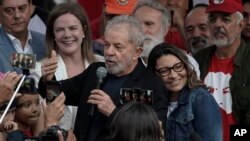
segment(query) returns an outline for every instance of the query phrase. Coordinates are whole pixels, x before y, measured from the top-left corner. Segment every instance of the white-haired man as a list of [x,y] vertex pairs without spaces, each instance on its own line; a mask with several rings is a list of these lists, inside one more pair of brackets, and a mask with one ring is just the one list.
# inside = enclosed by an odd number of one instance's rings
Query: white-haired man
[[[145,34],[146,34],[146,40],[144,41],[142,57],[144,59],[145,63],[147,63],[147,59],[152,49],[157,45],[164,42],[165,37],[169,31],[170,26],[171,24],[170,22],[171,18],[169,10],[166,9],[163,5],[156,1],[148,0],[144,0],[138,2],[134,10],[133,14],[140,22]],[[192,65],[193,65],[198,76],[200,75],[199,68],[198,64],[197,63],[193,57],[189,55],[187,55]]]
[[220,107],[223,115],[223,140],[228,141],[230,136],[229,131],[230,125],[237,124],[250,124],[250,78],[250,46],[245,43],[241,38],[241,32],[245,24],[242,13],[243,12],[243,8],[241,0],[226,0],[222,1],[216,0],[210,0],[209,3],[210,3],[206,10],[209,15],[208,21],[214,45],[201,50],[194,56],[199,64],[201,73],[201,78],[208,87],[209,87],[212,94],[216,100]]

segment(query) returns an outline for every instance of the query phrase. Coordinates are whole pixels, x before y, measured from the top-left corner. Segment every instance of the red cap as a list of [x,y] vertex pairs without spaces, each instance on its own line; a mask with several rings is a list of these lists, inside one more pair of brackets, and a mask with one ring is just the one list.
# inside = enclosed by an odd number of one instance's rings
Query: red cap
[[230,14],[234,13],[238,11],[242,13],[243,13],[243,6],[241,0],[209,0],[209,5],[206,10],[207,13],[214,12],[221,12],[230,13]]
[[112,14],[127,15],[133,14],[132,13],[136,4],[138,0],[105,0],[106,8],[106,12]]

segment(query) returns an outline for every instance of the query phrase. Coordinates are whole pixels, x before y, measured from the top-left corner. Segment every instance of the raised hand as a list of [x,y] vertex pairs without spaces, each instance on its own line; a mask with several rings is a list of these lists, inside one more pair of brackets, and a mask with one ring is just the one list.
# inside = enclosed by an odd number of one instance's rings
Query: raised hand
[[4,127],[7,132],[11,132],[17,130],[18,130],[18,124],[16,122],[10,121],[6,121],[4,125]]
[[57,125],[60,120],[64,114],[64,109],[65,105],[64,104],[65,100],[65,96],[62,91],[62,93],[58,96],[57,96],[55,100],[51,103],[48,106],[46,102],[47,101],[43,101],[42,103],[43,113],[44,111],[45,123],[46,127],[49,127],[53,125]]
[[[5,73],[2,80],[0,80],[0,106],[4,105],[4,104],[10,100],[14,92],[14,89],[17,84],[18,80],[19,81],[22,76],[20,73],[20,75],[15,72],[8,72],[6,73]],[[16,95],[19,96],[20,96],[20,94]]]
[[56,70],[58,66],[58,60],[57,55],[55,50],[52,50],[50,58],[48,58],[42,62],[41,70],[44,82],[52,80],[53,76],[54,77]]

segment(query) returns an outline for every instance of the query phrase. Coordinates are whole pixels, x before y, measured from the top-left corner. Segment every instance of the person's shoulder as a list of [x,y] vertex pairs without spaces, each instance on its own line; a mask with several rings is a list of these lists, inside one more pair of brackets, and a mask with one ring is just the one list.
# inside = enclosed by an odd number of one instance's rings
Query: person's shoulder
[[250,51],[250,43],[248,43],[244,41],[241,42],[244,42],[240,45],[243,46],[244,52],[247,52],[249,55]]
[[144,68],[146,69],[142,71],[145,72],[141,74],[142,78],[148,81],[148,83],[152,84],[151,83],[151,82],[156,84],[159,85],[159,83],[163,84],[163,83],[162,79],[158,75],[154,73],[150,70],[148,68]]
[[2,26],[0,26],[0,42],[1,40],[0,44],[3,44],[2,39],[3,41],[5,37],[6,39],[7,35],[7,34]]
[[88,68],[81,73],[85,75],[92,76],[94,74],[96,74],[96,72],[99,67],[103,67],[106,68],[105,65],[105,63],[103,62],[94,62],[92,63],[87,67]]
[[31,30],[29,30],[31,34],[32,40],[33,40],[32,42],[33,46],[35,44],[40,44],[45,45],[45,35],[41,33]]
[[[239,48],[238,48],[236,53],[235,56],[236,60],[235,58],[237,64],[245,64],[249,64],[250,60],[250,44],[245,42],[244,40],[241,40],[241,44],[240,44]],[[247,65],[246,68],[250,68],[249,65]]]
[[40,37],[45,37],[45,35],[36,31],[30,30],[29,30],[31,34],[31,36]]
[[150,79],[148,78],[153,79],[159,79],[160,77],[151,70],[147,68],[143,62],[143,60],[140,60],[138,64],[138,67],[135,68],[138,69],[137,72],[137,74],[142,76],[143,78],[147,78]]
[[[151,85],[151,81],[152,82],[156,84],[158,84],[162,82],[161,78],[156,74],[152,72],[153,71],[147,68],[146,67],[140,59],[136,67],[133,72],[133,74],[132,72],[134,78],[139,80],[144,81],[149,84]],[[155,84],[154,86],[156,86]]]
[[204,61],[211,57],[212,57],[212,56],[214,53],[216,49],[216,46],[214,45],[207,47],[200,50],[196,53],[193,55],[193,56],[199,65],[202,65],[200,64],[204,65],[203,62]]
[[191,91],[196,92],[202,92],[200,93],[205,92],[209,92],[206,90],[208,89],[202,86],[198,86],[192,89],[191,90]]
[[4,29],[1,25],[0,27],[0,33],[3,33],[4,31]]
[[199,87],[196,87],[190,90],[190,95],[192,95],[196,97],[201,97],[199,98],[204,97],[212,97],[212,95],[208,90],[208,89],[202,86],[197,86]]
[[198,56],[206,54],[215,48],[215,47],[216,46],[212,45],[210,46],[209,46],[205,48],[201,49],[196,53],[193,55],[195,59],[196,57],[197,56]]

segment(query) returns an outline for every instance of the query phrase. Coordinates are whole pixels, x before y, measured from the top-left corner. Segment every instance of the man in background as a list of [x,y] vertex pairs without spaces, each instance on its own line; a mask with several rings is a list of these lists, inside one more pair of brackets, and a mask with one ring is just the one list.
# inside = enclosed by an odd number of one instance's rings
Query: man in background
[[250,78],[250,50],[249,45],[246,44],[244,40],[241,39],[241,32],[245,24],[243,18],[243,8],[241,0],[229,0],[219,1],[209,0],[209,5],[205,11],[209,14],[208,21],[212,37],[212,41],[215,45],[205,48],[199,51],[195,54],[195,58],[199,64],[201,73],[201,78],[210,90],[211,93],[214,97],[221,109],[223,125],[223,141],[229,141],[230,134],[229,133],[230,129],[230,125],[239,124],[250,124]]
[[250,43],[250,1],[248,0],[243,0],[243,13],[244,19],[246,23],[246,24],[243,30],[242,31],[242,38],[246,41],[244,42]]
[[187,15],[185,19],[184,28],[185,34],[189,49],[190,50],[192,54],[194,54],[199,50],[201,49],[209,46],[212,45],[212,40],[210,31],[208,25],[208,15],[206,12],[207,5],[203,4],[198,4],[200,5],[196,5]]
[[0,14],[2,27],[1,25],[0,30],[0,71],[4,73],[8,71],[15,71],[20,73],[21,69],[12,67],[10,58],[11,58],[12,53],[18,53],[31,54],[36,55],[36,57],[37,61],[39,61],[45,57],[45,36],[39,33],[32,31],[28,30],[28,26],[30,19],[30,14],[31,0],[0,0]]
[[[159,44],[164,42],[164,37],[168,34],[171,23],[170,22],[171,19],[170,12],[162,5],[159,2],[150,0],[142,0],[144,1],[139,1],[134,10],[133,15],[135,17],[139,20],[146,36],[143,46],[143,51],[142,55],[141,55],[145,63],[146,65],[149,54],[154,47]],[[197,63],[193,57],[187,54],[187,56],[192,65],[193,65],[198,77],[199,77],[199,67]]]

